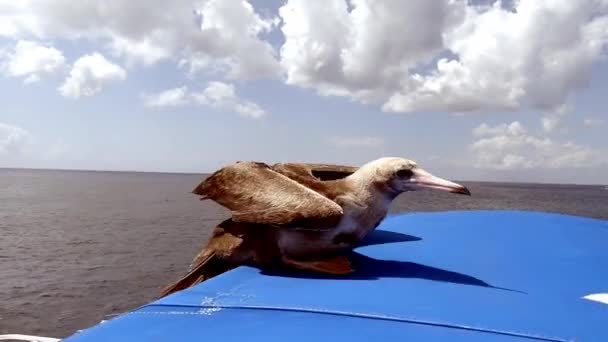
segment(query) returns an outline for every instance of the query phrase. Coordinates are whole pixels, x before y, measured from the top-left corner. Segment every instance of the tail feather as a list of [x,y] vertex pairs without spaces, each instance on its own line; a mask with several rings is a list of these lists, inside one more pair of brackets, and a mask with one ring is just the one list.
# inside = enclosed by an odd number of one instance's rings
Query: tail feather
[[234,268],[219,258],[214,252],[210,252],[200,258],[197,258],[196,263],[189,272],[177,281],[161,290],[160,298],[164,297],[175,292],[185,289]]

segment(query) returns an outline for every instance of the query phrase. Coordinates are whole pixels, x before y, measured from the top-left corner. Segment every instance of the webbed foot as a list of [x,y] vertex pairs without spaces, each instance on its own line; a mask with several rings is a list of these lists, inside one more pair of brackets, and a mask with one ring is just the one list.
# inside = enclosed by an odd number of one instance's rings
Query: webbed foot
[[340,256],[328,259],[312,260],[295,260],[283,255],[282,260],[284,264],[298,269],[334,275],[346,275],[355,272],[350,261],[346,256]]

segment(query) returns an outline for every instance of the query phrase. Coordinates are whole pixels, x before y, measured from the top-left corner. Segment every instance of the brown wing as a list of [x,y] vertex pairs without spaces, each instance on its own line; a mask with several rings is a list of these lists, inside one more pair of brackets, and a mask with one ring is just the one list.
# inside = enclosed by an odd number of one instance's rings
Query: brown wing
[[232,211],[232,217],[235,222],[246,222],[316,229],[322,230],[331,228],[337,224],[343,215],[343,210],[337,203],[297,182],[273,170],[267,164],[251,162],[240,162],[226,167],[213,174],[198,185],[193,192],[206,198],[212,199]]
[[352,174],[358,169],[357,167],[340,165],[306,163],[279,163],[273,165],[272,169],[285,175],[291,178],[290,176],[308,177],[312,177],[316,180],[326,181],[342,179]]
[[282,163],[271,166],[274,170],[334,201],[336,201],[339,196],[344,194],[350,190],[347,183],[341,180],[353,173],[358,169],[355,167],[349,166],[322,164],[292,163]]

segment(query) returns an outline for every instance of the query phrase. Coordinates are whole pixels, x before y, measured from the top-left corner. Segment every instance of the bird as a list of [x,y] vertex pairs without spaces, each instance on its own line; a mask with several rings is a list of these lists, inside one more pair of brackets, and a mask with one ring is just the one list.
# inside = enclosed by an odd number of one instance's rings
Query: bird
[[209,240],[194,259],[188,272],[174,283],[161,290],[161,297],[182,290],[242,265],[248,265],[269,270],[288,269],[335,275],[347,275],[354,271],[351,262],[345,252],[350,251],[381,223],[386,216],[393,200],[402,193],[428,188],[442,190],[457,194],[472,195],[465,186],[433,175],[422,168],[413,160],[397,157],[382,157],[358,167],[342,165],[303,163],[277,163],[272,165],[255,161],[239,161],[220,169],[201,181],[192,192],[203,200],[210,199],[231,211],[231,216],[215,227]]

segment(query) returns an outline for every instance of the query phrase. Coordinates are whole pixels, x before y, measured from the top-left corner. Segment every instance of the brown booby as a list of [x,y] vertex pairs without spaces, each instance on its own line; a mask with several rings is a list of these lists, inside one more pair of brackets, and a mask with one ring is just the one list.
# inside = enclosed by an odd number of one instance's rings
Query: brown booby
[[269,165],[258,162],[238,162],[220,169],[201,182],[192,192],[204,199],[211,199],[230,210],[233,216],[219,224],[214,230],[210,240],[196,257],[189,273],[162,291],[163,296],[188,287],[241,265],[252,265],[264,269],[283,267],[330,274],[349,274],[352,270],[351,263],[342,252],[352,249],[385,218],[393,199],[403,192],[429,188],[470,195],[469,190],[462,185],[437,177],[422,169],[413,161],[401,158],[380,158],[359,167],[320,164],[284,163]]

